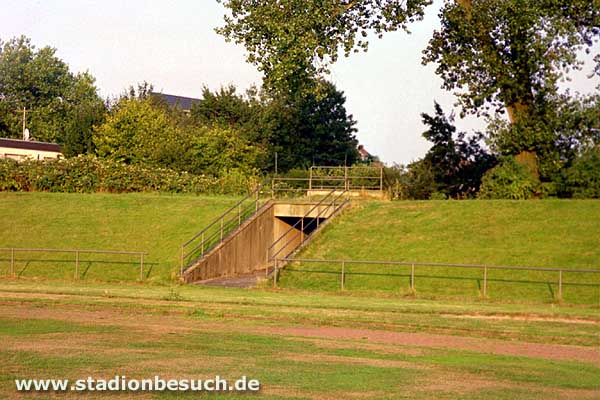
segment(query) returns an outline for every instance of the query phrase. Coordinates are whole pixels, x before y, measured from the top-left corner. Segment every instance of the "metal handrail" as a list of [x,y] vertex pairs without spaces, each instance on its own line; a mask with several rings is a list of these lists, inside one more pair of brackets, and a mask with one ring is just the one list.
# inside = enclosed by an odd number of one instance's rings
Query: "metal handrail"
[[8,248],[0,248],[0,252],[6,251],[10,251],[10,275],[14,277],[15,252],[31,252],[54,253],[60,253],[75,254],[75,269],[74,278],[79,280],[79,254],[106,254],[129,255],[136,255],[140,256],[140,280],[144,279],[143,272],[144,274],[144,256],[148,254],[147,252],[135,251],[96,250],[88,249],[64,249],[42,248],[21,248],[12,247]]
[[483,269],[483,279],[482,294],[485,299],[487,292],[488,270],[508,270],[556,272],[559,274],[558,279],[558,298],[562,300],[563,286],[563,273],[587,273],[600,274],[600,269],[579,269],[548,267],[501,266],[478,264],[471,264],[431,263],[404,261],[385,261],[363,260],[354,260],[336,259],[332,260],[318,259],[308,259],[283,257],[285,258],[275,258],[274,277],[274,286],[277,286],[278,263],[300,262],[311,263],[332,263],[341,264],[341,286],[344,290],[345,280],[345,266],[349,264],[372,265],[388,265],[411,266],[411,270],[410,289],[415,290],[415,267],[460,268]]
[[215,219],[201,231],[194,235],[194,236],[182,245],[185,246],[192,242],[194,240],[198,238],[201,234],[206,232],[210,228],[213,226],[223,218],[223,216],[229,213],[240,205],[245,201],[251,197],[257,195],[260,189],[260,186],[253,191],[247,195],[218,217]]
[[[180,255],[180,272],[182,276],[184,272],[195,260],[192,260],[186,264],[185,260],[199,252],[197,259],[202,257],[205,253],[222,242],[231,231],[231,228],[237,228],[260,208],[260,192],[263,185],[258,185],[254,190],[245,196],[231,207],[210,223],[201,231],[196,234],[181,246]],[[209,230],[218,226],[218,229],[210,234]],[[252,200],[248,205],[241,206],[250,199]],[[199,242],[190,248],[190,245],[197,241]]]
[[327,195],[307,211],[294,225],[290,226],[288,230],[282,234],[279,238],[272,243],[267,250],[267,256],[270,252],[270,250],[292,231],[297,228],[297,225],[301,223],[301,221],[313,212],[317,207],[321,206],[324,201],[332,195],[335,191],[335,189],[327,193]]
[[[333,207],[335,212],[337,208],[335,207],[336,201],[346,194],[347,190],[344,190],[329,203],[328,202],[327,207],[322,208],[324,201],[336,192],[335,188],[322,199],[307,212],[293,225],[274,242],[271,245],[267,250],[267,263],[276,258],[278,254],[286,248],[295,238],[294,237],[286,241],[284,244],[274,255],[270,256],[273,248],[291,232],[298,229],[298,225],[300,224],[301,228],[298,234],[301,235],[301,241],[298,246],[291,250],[290,254],[300,246],[307,240],[304,234],[304,230],[312,224],[316,223],[318,229],[319,223],[319,219],[323,213]],[[313,219],[306,225],[304,225],[304,219],[308,217],[313,211],[320,207],[321,207],[316,217],[310,217]],[[345,204],[347,202],[337,203],[339,204],[338,208]],[[268,267],[267,272],[268,274]]]
[[[333,188],[336,183],[343,183],[344,190],[377,190],[383,193],[383,168],[364,166],[341,167],[327,166],[322,167],[318,166],[312,166],[308,171],[309,177],[293,177],[289,178],[283,177],[274,177],[271,182],[273,192],[277,191],[288,192],[298,191],[325,190]],[[287,182],[292,186],[308,186],[300,188],[293,187],[289,188],[285,187],[275,187],[279,184],[284,184]],[[362,169],[369,175],[361,176],[358,173]],[[377,176],[370,172],[376,170],[380,171]],[[333,175],[327,175],[327,171],[333,171]]]

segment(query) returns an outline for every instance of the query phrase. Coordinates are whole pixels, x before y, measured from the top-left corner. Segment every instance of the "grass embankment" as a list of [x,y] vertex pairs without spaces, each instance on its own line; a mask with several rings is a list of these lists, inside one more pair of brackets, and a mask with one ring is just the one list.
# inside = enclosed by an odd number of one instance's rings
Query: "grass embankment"
[[[368,202],[356,205],[332,222],[310,246],[297,256],[302,258],[403,261],[510,266],[557,267],[568,269],[600,269],[600,201],[428,201],[424,202]],[[558,273],[488,270],[488,295],[491,299],[545,301],[554,300],[558,294]],[[483,270],[416,267],[415,287],[418,295],[428,297],[479,297],[482,291]],[[385,292],[405,295],[410,294],[410,267],[359,265],[346,265],[346,289],[352,291]],[[341,264],[304,264],[290,265],[281,276],[280,287],[316,290],[340,290]],[[563,297],[565,301],[600,304],[600,274],[583,274],[565,273],[563,277]]]
[[[0,247],[121,250],[126,251],[145,251],[149,253],[145,260],[145,276],[151,282],[166,282],[177,269],[180,245],[192,235],[201,229],[235,202],[236,198],[178,195],[138,194],[71,194],[49,193],[0,193],[0,206],[2,213],[0,220]],[[80,255],[80,269],[83,279],[94,280],[135,280],[139,278],[139,257],[84,254]],[[57,279],[72,279],[74,272],[74,256],[56,253],[17,253],[16,274],[21,277],[35,277]],[[10,254],[3,251],[0,255],[0,275],[8,274]]]
[[[0,349],[0,398],[16,398],[14,379],[33,378],[79,379],[89,376],[106,379],[119,375],[141,379],[159,375],[164,378],[202,378],[216,375],[233,380],[243,375],[262,381],[262,390],[258,397],[267,399],[358,398],[526,399],[595,398],[600,395],[600,355],[598,348],[600,317],[596,308],[567,306],[436,303],[424,300],[370,298],[325,294],[314,296],[303,293],[197,287],[150,287],[142,285],[51,281],[37,283],[3,278],[0,282],[0,339],[5,344]],[[154,393],[142,398],[198,398],[194,393]],[[106,398],[106,393],[87,393],[85,398]],[[131,398],[132,393],[113,393],[112,398]],[[245,396],[215,395],[215,398],[236,398]]]

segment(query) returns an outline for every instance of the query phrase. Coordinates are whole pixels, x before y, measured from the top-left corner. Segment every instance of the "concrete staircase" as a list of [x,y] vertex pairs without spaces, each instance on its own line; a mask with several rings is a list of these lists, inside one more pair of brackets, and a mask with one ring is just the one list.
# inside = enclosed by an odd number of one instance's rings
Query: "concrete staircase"
[[345,191],[332,190],[319,200],[302,199],[298,201],[267,199],[260,199],[260,188],[256,190],[244,198],[183,245],[181,249],[181,279],[187,283],[204,282],[244,276],[251,276],[260,273],[267,273],[272,269],[275,258],[286,258],[307,244],[324,225],[348,205]]

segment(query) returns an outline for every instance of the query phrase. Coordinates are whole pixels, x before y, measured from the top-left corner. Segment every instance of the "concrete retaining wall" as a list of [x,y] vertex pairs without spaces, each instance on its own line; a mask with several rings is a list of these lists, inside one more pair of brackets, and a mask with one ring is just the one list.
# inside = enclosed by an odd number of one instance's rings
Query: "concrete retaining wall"
[[240,275],[250,273],[265,268],[266,252],[273,240],[274,226],[273,204],[269,203],[259,210],[258,215],[249,220],[218,246],[210,251],[202,260],[184,273],[184,281],[188,283],[220,277]]
[[[290,229],[290,225],[276,217],[281,216],[302,217],[315,205],[310,203],[298,204],[285,204],[269,202],[259,209],[257,214],[245,223],[216,247],[208,252],[199,262],[184,272],[184,282],[190,283],[222,277],[235,276],[252,273],[267,268],[267,250],[276,240],[285,235],[272,250],[272,254],[287,255],[299,245],[302,239],[300,229]],[[322,216],[327,217],[331,216],[331,211],[322,208]]]

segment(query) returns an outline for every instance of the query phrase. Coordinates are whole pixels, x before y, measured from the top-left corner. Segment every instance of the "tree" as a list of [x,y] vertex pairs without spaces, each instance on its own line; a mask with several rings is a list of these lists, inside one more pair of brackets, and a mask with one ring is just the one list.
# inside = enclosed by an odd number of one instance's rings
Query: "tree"
[[352,116],[348,114],[345,108],[345,96],[332,83],[321,81],[317,84],[321,86],[319,95],[309,92],[299,92],[293,97],[287,96],[273,98],[266,109],[264,118],[271,130],[270,137],[270,143],[272,150],[278,153],[279,168],[284,171],[293,168],[304,168],[314,165],[352,165],[358,158],[355,122]]
[[252,117],[251,103],[242,96],[237,94],[237,90],[233,84],[227,87],[221,87],[219,91],[212,92],[205,86],[202,91],[202,99],[198,102],[192,105],[191,114],[196,123],[203,124],[211,124],[228,125],[240,127],[244,126]]
[[93,140],[98,156],[104,157],[131,164],[140,163],[154,164],[160,166],[171,166],[177,161],[185,158],[186,141],[182,133],[174,124],[165,110],[154,106],[150,98],[143,100],[122,98],[107,117],[105,122],[94,131]]
[[332,165],[351,164],[357,160],[355,132],[355,122],[345,109],[345,96],[332,83],[319,81],[313,85],[320,88],[317,95],[313,92],[299,92],[294,95],[282,95],[278,92],[253,88],[244,96],[237,94],[235,87],[231,86],[212,92],[205,87],[203,91],[203,98],[191,108],[192,119],[197,126],[207,126],[234,129],[245,140],[264,150],[257,163],[262,170],[272,170],[276,151],[278,155],[278,169],[282,171],[310,166],[314,163]]
[[453,124],[453,116],[447,117],[439,104],[435,102],[435,114],[432,116],[422,113],[423,123],[430,128],[423,133],[423,137],[434,144],[427,153],[422,161],[432,173],[435,186],[434,192],[438,192],[450,197],[464,197],[473,196],[479,189],[482,177],[486,171],[495,165],[497,159],[480,146],[483,136],[480,132],[469,136],[464,132],[456,133],[457,129]]
[[106,107],[103,101],[99,97],[97,93],[97,89],[94,85],[95,80],[89,73],[80,73],[75,76],[72,84],[67,93],[67,100],[69,104],[66,114],[66,118],[65,131],[63,141],[63,153],[68,157],[80,154],[94,154],[93,132],[93,128],[102,124],[106,115]]
[[217,176],[224,174],[232,170],[237,170],[247,175],[252,175],[257,173],[260,161],[264,158],[264,149],[251,143],[242,136],[238,130],[221,126],[209,126],[198,129],[191,140],[191,153],[190,172],[207,174]]
[[94,85],[94,78],[88,73],[73,75],[66,64],[55,55],[56,49],[49,47],[36,49],[28,38],[21,36],[4,43],[0,41],[0,132],[9,137],[19,138],[22,134],[22,114],[17,113],[24,108],[33,111],[27,115],[28,122],[33,138],[38,140],[56,142],[65,145],[65,154],[70,155],[91,151],[90,142],[92,125],[100,121],[105,109]]
[[422,19],[425,6],[431,3],[431,0],[413,0],[409,1],[387,0],[317,0],[282,0],[278,1],[264,0],[219,0],[229,9],[230,15],[225,17],[225,25],[216,31],[228,39],[244,45],[248,52],[247,60],[256,66],[264,75],[264,86],[272,90],[276,90],[284,94],[292,94],[302,90],[313,90],[316,76],[328,70],[328,65],[336,61],[340,47],[347,56],[352,51],[366,50],[368,46],[367,37],[369,30],[381,35],[385,32],[401,29],[406,30],[409,23],[416,20]]
[[583,50],[590,50],[600,35],[600,3],[596,0],[550,0],[534,1],[512,0],[457,0],[446,2],[440,14],[442,28],[435,33],[424,53],[424,63],[436,63],[438,75],[442,76],[444,89],[454,90],[463,113],[488,116],[506,109],[510,121],[512,153],[527,159],[528,152],[537,163],[537,157],[544,154],[544,147],[553,146],[556,138],[551,130],[546,129],[544,122],[553,107],[552,98],[558,94],[558,82],[566,77],[570,70],[582,68],[577,56]]
[[536,157],[536,162],[527,166],[535,176],[540,176],[545,182],[560,180],[563,168],[568,168],[576,157],[582,152],[600,143],[600,104],[598,95],[584,96],[572,96],[569,92],[548,97],[542,115],[525,123],[511,123],[504,118],[498,117],[492,120],[488,128],[488,136],[489,142],[494,150],[504,156],[517,155],[522,151],[524,143],[529,149],[535,149]]
[[250,142],[236,128],[217,125],[198,125],[188,124],[182,128],[178,114],[161,104],[157,104],[152,97],[129,95],[120,99],[113,107],[105,122],[95,130],[93,139],[97,154],[101,157],[131,164],[143,164],[158,167],[162,167],[199,174],[218,176],[237,168],[247,174],[255,173],[264,151],[262,147]]

